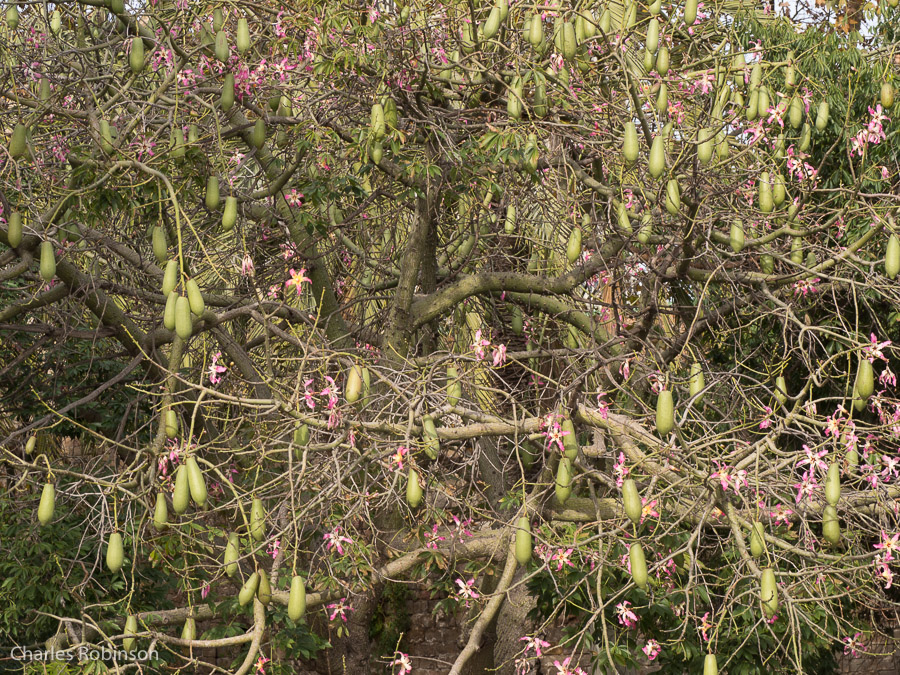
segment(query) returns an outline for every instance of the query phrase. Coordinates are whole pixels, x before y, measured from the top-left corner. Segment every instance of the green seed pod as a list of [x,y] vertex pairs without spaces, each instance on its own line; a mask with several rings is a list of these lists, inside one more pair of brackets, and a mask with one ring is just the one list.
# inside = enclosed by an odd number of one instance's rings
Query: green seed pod
[[61,28],[61,13],[59,9],[55,9],[51,15],[50,24],[51,33],[54,35],[59,35]]
[[27,130],[24,124],[18,122],[14,127],[10,140],[8,150],[12,159],[18,159],[25,156],[27,149]]
[[192,336],[193,330],[193,323],[191,318],[190,303],[186,296],[179,295],[176,300],[175,311],[175,332],[181,339],[186,341]]
[[115,574],[122,568],[124,560],[124,552],[122,535],[116,532],[111,534],[108,543],[106,557],[106,564],[109,571]]
[[176,288],[179,270],[178,260],[172,259],[167,264],[164,274],[162,286],[162,291],[163,295],[167,296]]
[[264,508],[262,502],[259,498],[254,498],[251,503],[250,526],[250,533],[253,539],[259,542],[263,541],[265,537],[266,522],[266,517]]
[[55,277],[56,270],[55,247],[51,241],[45,240],[41,242],[40,253],[40,259],[39,270],[41,278],[48,283]]
[[482,27],[482,34],[485,40],[491,40],[499,33],[501,22],[500,8],[496,6],[491,9],[488,17]]
[[669,71],[670,62],[669,49],[664,45],[659,47],[656,59],[656,70],[659,75],[665,77]]
[[872,364],[864,357],[859,359],[858,368],[855,384],[855,390],[860,397],[865,401],[874,393],[874,372]]
[[189,617],[185,621],[181,634],[181,640],[188,641],[194,641],[196,638],[196,623],[194,618]]
[[803,252],[802,245],[803,243],[801,237],[797,236],[792,238],[790,257],[791,261],[795,264],[801,264],[803,261]]
[[457,368],[448,365],[447,371],[447,375],[449,382],[447,390],[447,403],[450,407],[454,407],[458,404],[462,394],[462,386],[459,378]]
[[779,404],[784,405],[787,401],[787,393],[786,382],[784,376],[780,375],[775,379],[775,397]]
[[[179,422],[178,417],[174,409],[170,408],[166,408],[164,415],[164,427],[167,438],[177,438],[179,433]],[[176,488],[177,486],[177,480],[176,482]]]
[[158,225],[153,227],[151,237],[153,254],[157,260],[158,264],[162,265],[168,258],[168,245],[165,227]]
[[665,207],[667,211],[672,215],[678,215],[680,211],[680,188],[677,179],[673,178],[667,182]]
[[233,107],[235,99],[234,84],[234,77],[233,73],[226,73],[225,75],[221,92],[220,105],[223,111],[228,112]]
[[18,8],[15,3],[10,3],[6,11],[6,18],[9,28],[14,31],[18,27],[20,20]]
[[656,426],[657,432],[660,438],[667,436],[675,427],[674,408],[673,395],[671,390],[663,390],[658,394],[656,414]]
[[220,62],[225,63],[229,60],[230,54],[230,49],[227,35],[224,31],[220,30],[216,33],[215,44],[215,56]]
[[143,39],[139,37],[136,37],[131,40],[131,44],[129,58],[129,62],[130,68],[133,74],[139,74],[144,69],[144,46]]
[[643,512],[643,505],[634,480],[632,479],[627,479],[623,481],[622,488],[623,504],[626,515],[635,525],[639,525]]
[[168,508],[166,499],[164,494],[161,492],[157,494],[154,512],[154,518],[153,522],[154,528],[158,531],[163,531],[167,529],[168,525]]
[[762,557],[765,553],[766,549],[765,547],[764,528],[762,523],[758,521],[753,521],[750,536],[750,547],[751,555],[757,558]]
[[564,451],[564,456],[573,461],[575,460],[578,454],[579,447],[573,422],[569,418],[565,418],[562,422],[561,426],[561,430],[564,434],[562,438]]
[[697,404],[699,404],[703,396],[699,396],[705,387],[705,379],[701,364],[695,361],[691,366],[689,380],[689,393],[692,398],[698,396],[696,400]]
[[523,566],[527,565],[531,561],[533,544],[529,518],[527,516],[523,516],[518,519],[515,537],[515,556],[518,563]]
[[166,330],[174,331],[176,326],[176,316],[175,311],[178,297],[177,293],[173,291],[168,295],[164,311],[163,323]]
[[686,0],[684,7],[684,22],[688,27],[693,26],[696,21],[698,5],[698,0]]
[[185,287],[191,312],[196,316],[201,317],[205,311],[205,303],[196,280],[192,279],[188,279],[185,283]]
[[824,507],[823,514],[823,519],[822,528],[823,536],[828,543],[832,545],[836,545],[840,543],[841,537],[840,525],[836,510],[834,506],[829,504]]
[[889,82],[885,82],[881,85],[880,94],[880,102],[886,113],[894,104],[894,90],[892,84]]
[[51,483],[46,483],[43,488],[37,514],[40,525],[46,525],[52,519],[55,508],[55,486]]
[[713,144],[715,136],[712,129],[707,127],[708,128],[701,129],[698,135],[698,142],[697,151],[698,159],[702,165],[707,165],[711,161],[713,150]]
[[659,178],[665,170],[665,149],[663,136],[660,134],[655,137],[652,142],[650,152],[648,169],[650,174],[653,178]]
[[213,31],[217,33],[221,31],[224,27],[225,21],[224,15],[221,9],[217,7],[213,12]]
[[745,240],[743,225],[741,220],[735,219],[732,223],[730,231],[730,235],[729,242],[732,249],[735,253],[739,253],[744,248]]
[[767,618],[770,619],[774,616],[778,609],[779,605],[777,587],[774,571],[770,568],[766,568],[762,570],[760,589],[760,594],[764,612]]
[[237,219],[237,198],[233,196],[228,196],[225,201],[222,219],[222,228],[224,232],[229,232],[233,229]]
[[768,254],[762,254],[760,257],[760,268],[763,273],[767,275],[770,275],[774,273],[774,259],[772,255]]
[[760,212],[769,213],[774,210],[774,203],[769,173],[767,172],[760,173],[758,188],[759,204]]
[[7,237],[9,245],[13,248],[17,248],[21,244],[23,237],[23,223],[21,213],[17,211],[13,211],[10,215],[7,227]]
[[190,495],[194,502],[199,507],[203,507],[206,503],[208,494],[203,473],[198,464],[195,457],[189,456],[185,463],[188,479]]
[[580,259],[582,252],[582,233],[580,227],[576,226],[571,229],[567,244],[566,253],[567,259],[570,264],[573,264]]
[[189,473],[183,464],[176,469],[174,490],[173,493],[173,510],[179,515],[185,513],[189,505],[190,494]]
[[137,617],[134,615],[129,615],[126,620],[124,628],[123,634],[130,637],[124,637],[122,645],[124,651],[129,652],[133,650],[136,640],[133,636],[137,633]]
[[267,573],[262,568],[259,572],[259,581],[256,595],[262,605],[266,606],[270,603],[272,596],[272,592],[271,585],[269,581]]
[[717,657],[713,654],[707,654],[704,659],[704,666],[703,675],[718,675],[718,670]]
[[647,28],[645,43],[646,50],[653,54],[657,50],[659,41],[659,21],[655,17],[650,19]]
[[820,102],[817,110],[817,114],[815,124],[817,131],[823,131],[826,127],[829,120],[829,106],[828,101],[824,100]]
[[260,576],[258,572],[254,572],[245,582],[240,591],[238,598],[240,606],[246,606],[253,598],[257,593],[260,581]]
[[642,589],[646,589],[648,581],[648,573],[647,566],[643,550],[640,543],[636,542],[631,545],[629,552],[629,560],[631,569],[632,579],[637,586]]
[[633,230],[628,212],[624,202],[619,201],[616,209],[617,211],[617,223],[620,230],[626,235],[632,235]]
[[305,614],[306,608],[306,591],[303,579],[298,574],[292,578],[289,596],[288,607],[288,615],[291,620],[296,622]]
[[236,42],[236,46],[239,53],[243,55],[251,48],[251,40],[249,30],[248,22],[246,18],[240,18],[237,25]]
[[841,468],[839,462],[832,462],[829,466],[827,471],[825,483],[825,494],[826,502],[832,506],[836,506],[840,499],[841,489]]
[[637,160],[639,153],[639,143],[636,129],[634,124],[629,121],[624,125],[624,142],[623,146],[624,156],[626,160],[629,164],[633,163]]
[[792,127],[796,129],[800,128],[803,123],[803,116],[804,110],[803,105],[799,97],[796,96],[792,98],[789,110],[789,120]]
[[650,212],[645,210],[641,216],[641,227],[638,233],[637,238],[640,243],[645,245],[648,244],[653,233],[653,222]]
[[213,211],[218,208],[220,200],[219,185],[218,178],[215,176],[209,176],[205,193],[205,203],[207,208]]
[[564,504],[568,499],[572,492],[573,470],[571,460],[565,456],[560,459],[555,482],[555,493],[557,500],[560,504]]
[[656,104],[657,110],[661,115],[665,115],[668,110],[668,99],[667,86],[665,82],[661,82],[659,87],[657,100]]
[[422,500],[423,496],[423,492],[420,486],[418,473],[411,467],[409,468],[406,492],[406,500],[410,507],[414,509],[418,507]]
[[[897,235],[892,233],[889,238],[886,250],[885,261],[885,273],[888,278],[895,279],[900,271],[900,239]],[[13,229],[10,225],[10,231]]]
[[262,118],[258,118],[251,133],[251,144],[258,149],[262,148],[265,143],[267,131],[265,122]]
[[775,207],[780,207],[784,202],[786,198],[786,191],[784,181],[780,173],[776,172],[773,177],[772,201]]
[[240,556],[240,545],[239,536],[235,533],[229,533],[224,554],[224,566],[225,572],[228,577],[233,577],[237,571],[238,567],[238,560]]

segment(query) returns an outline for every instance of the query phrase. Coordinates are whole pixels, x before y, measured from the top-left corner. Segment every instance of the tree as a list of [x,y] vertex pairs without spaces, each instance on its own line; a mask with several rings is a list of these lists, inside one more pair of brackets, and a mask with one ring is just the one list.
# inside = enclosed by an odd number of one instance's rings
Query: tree
[[[292,659],[324,654],[350,672],[407,671],[404,641],[377,655],[366,638],[390,590],[417,580],[473,619],[451,673],[460,673],[480,649],[502,672],[529,671],[553,617],[567,624],[559,672],[655,660],[666,673],[697,672],[712,654],[727,673],[829,672],[835,650],[862,654],[896,619],[893,568],[899,555],[896,354],[900,249],[895,220],[898,169],[893,91],[896,8],[882,3],[867,35],[832,30],[827,13],[801,24],[733,2],[720,5],[516,4],[201,3],[84,0],[53,5],[11,5],[5,14],[2,116],[9,140],[0,160],[4,426],[3,465],[11,495],[30,490],[19,517],[29,541],[60,542],[61,523],[79,523],[88,546],[72,564],[93,569],[52,623],[13,635],[61,647],[154,645],[160,669],[184,667],[205,647],[235,649],[234,673],[291,667]],[[535,606],[510,644],[490,644],[505,598],[525,587]],[[145,588],[161,572],[169,580],[164,597]]]

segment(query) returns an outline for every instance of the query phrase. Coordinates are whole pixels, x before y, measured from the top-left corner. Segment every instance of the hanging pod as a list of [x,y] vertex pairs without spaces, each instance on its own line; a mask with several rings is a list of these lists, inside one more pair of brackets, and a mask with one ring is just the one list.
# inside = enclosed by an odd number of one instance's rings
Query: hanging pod
[[619,201],[616,209],[617,211],[617,221],[619,229],[627,236],[631,235],[633,231],[629,214],[624,202]]
[[678,215],[680,211],[680,188],[677,179],[673,178],[667,182],[665,204],[667,212],[673,215]]
[[236,223],[237,219],[237,198],[233,196],[228,196],[225,201],[225,205],[223,210],[222,223],[222,229],[226,232],[230,232]]
[[168,258],[168,245],[165,227],[158,225],[153,227],[151,237],[153,253],[159,265],[164,264]]
[[656,411],[656,427],[658,435],[662,438],[668,435],[675,428],[673,395],[671,390],[662,390],[658,395]]
[[179,269],[178,260],[173,259],[168,262],[163,275],[162,290],[163,295],[168,296],[173,292],[177,284]]
[[220,106],[224,112],[228,112],[233,107],[235,99],[235,94],[234,90],[235,86],[233,73],[226,73],[223,82],[220,99]]
[[192,336],[193,330],[193,324],[192,320],[189,300],[186,296],[178,295],[176,299],[175,312],[175,332],[178,337],[186,341]]
[[661,133],[652,140],[649,158],[648,168],[650,175],[654,178],[659,178],[665,170],[665,154],[664,139]]
[[266,606],[270,603],[272,596],[272,591],[270,582],[267,574],[265,570],[259,569],[259,581],[256,595],[262,605]]
[[23,237],[23,222],[21,212],[15,211],[10,214],[7,226],[7,237],[9,245],[13,248],[17,248],[21,244]]
[[858,364],[858,369],[855,384],[855,392],[865,401],[874,393],[874,373],[873,366],[866,357],[860,357]]
[[751,555],[757,558],[762,557],[765,553],[765,549],[764,528],[762,523],[758,521],[754,521],[751,526],[750,539],[750,549]]
[[251,47],[251,41],[249,29],[248,20],[242,17],[238,22],[236,36],[236,46],[239,53],[244,55]]
[[132,38],[129,56],[129,62],[130,68],[133,74],[138,74],[144,69],[144,46],[142,38],[138,37]]
[[240,547],[238,534],[233,532],[228,534],[227,542],[225,547],[223,563],[225,572],[228,577],[233,577],[237,571],[238,567],[238,559],[240,555]]
[[215,56],[220,62],[225,63],[229,60],[230,54],[230,49],[227,35],[223,30],[219,30],[216,35],[215,42]]
[[702,399],[701,393],[705,387],[705,379],[701,364],[698,362],[693,362],[691,366],[689,378],[689,393],[692,398],[697,397],[696,402],[698,405]]
[[180,515],[186,512],[189,504],[190,494],[189,473],[184,463],[183,464],[176,469],[172,502],[175,513]]
[[165,494],[161,493],[157,493],[154,511],[153,525],[156,530],[161,532],[167,529],[168,525],[168,509]]
[[555,482],[555,494],[557,499],[560,504],[564,504],[570,496],[572,491],[571,487],[573,478],[572,471],[572,463],[570,459],[564,456],[560,459]]
[[834,505],[829,504],[824,507],[822,528],[823,536],[828,543],[832,545],[836,545],[840,543],[841,538],[840,525],[836,509]]
[[253,598],[257,593],[260,581],[260,576],[258,572],[254,572],[244,583],[239,593],[238,600],[240,606],[246,606]]
[[693,26],[696,21],[698,6],[698,0],[686,0],[684,7],[684,22],[688,27]]
[[39,270],[41,278],[46,282],[52,281],[56,273],[56,269],[55,248],[52,242],[48,240],[41,241]]
[[187,470],[189,489],[191,497],[198,507],[203,507],[206,503],[208,494],[204,476],[202,471],[199,466],[195,457],[189,456],[186,461],[185,465]]
[[713,151],[714,134],[712,129],[708,127],[700,130],[698,134],[698,140],[697,153],[699,162],[704,165],[708,165],[711,160]]
[[774,204],[769,174],[768,172],[761,172],[759,179],[758,187],[759,207],[763,213],[771,213],[774,209]]
[[841,489],[841,468],[839,462],[832,462],[827,469],[825,484],[825,496],[827,504],[831,506],[836,506],[840,499]]
[[738,253],[744,248],[745,240],[743,225],[741,219],[735,219],[732,223],[730,231],[729,243],[734,253]]
[[46,483],[43,488],[41,497],[37,513],[40,524],[45,525],[51,521],[55,510],[55,486],[51,483]]
[[18,8],[14,1],[9,3],[6,12],[6,20],[9,27],[13,31],[17,29],[20,19]]
[[487,18],[482,27],[482,34],[485,40],[491,40],[499,33],[501,22],[501,16],[499,7],[495,6],[491,10]]
[[766,568],[762,570],[760,585],[760,597],[763,604],[763,610],[767,618],[771,619],[777,611],[779,606],[777,587],[774,571],[770,568]]
[[665,45],[661,45],[658,50],[655,67],[658,74],[663,77],[667,76],[670,64],[669,50]]
[[703,675],[718,675],[718,666],[717,659],[716,655],[712,654],[706,654],[704,660],[704,664]]
[[527,565],[530,561],[532,557],[532,537],[529,517],[523,516],[518,519],[516,527],[515,542],[514,552],[517,562],[523,566]]
[[462,387],[457,368],[452,366],[448,366],[447,371],[447,377],[449,381],[447,389],[447,403],[451,408],[456,406],[459,402],[462,394]]
[[582,252],[582,231],[577,225],[572,228],[568,239],[566,251],[566,256],[569,263],[573,264],[580,259]]
[[653,224],[652,217],[649,211],[645,210],[641,215],[641,225],[637,237],[638,241],[642,244],[648,244],[653,233]]
[[637,586],[642,589],[646,589],[648,581],[648,571],[644,553],[640,543],[636,542],[631,545],[629,552],[629,557],[632,579]]
[[900,239],[896,234],[892,233],[888,240],[885,258],[885,273],[888,278],[895,279],[900,269]]
[[563,435],[562,439],[565,457],[573,461],[575,460],[578,454],[579,447],[577,442],[576,433],[573,422],[568,417],[562,421],[561,428]]
[[795,129],[799,129],[803,123],[803,105],[799,97],[794,96],[791,101],[789,112],[789,119],[791,126]]
[[257,498],[253,498],[251,503],[250,522],[250,534],[255,541],[260,542],[265,539],[266,519],[266,514],[261,499]]
[[889,82],[885,82],[881,84],[880,95],[880,101],[883,108],[886,112],[893,107],[894,101],[894,90],[892,84]]
[[107,548],[106,559],[106,565],[110,572],[116,573],[122,568],[124,560],[124,552],[122,535],[116,532],[110,535]]
[[164,326],[167,330],[174,331],[176,326],[175,311],[178,295],[176,292],[173,291],[168,295],[164,311],[163,322]]
[[179,424],[178,417],[174,409],[170,408],[166,408],[164,415],[164,424],[165,432],[168,438],[177,438],[179,431]]
[[219,184],[217,176],[210,176],[208,179],[205,194],[205,203],[207,208],[212,211],[216,210],[218,208],[220,200]]
[[185,283],[185,288],[191,312],[198,317],[201,317],[205,311],[205,303],[203,299],[202,294],[195,279],[188,279]]
[[659,42],[659,21],[656,17],[650,19],[647,29],[645,44],[646,50],[651,53],[656,52]]
[[123,633],[126,636],[123,640],[122,645],[124,651],[128,652],[132,651],[136,640],[133,636],[137,633],[137,617],[134,615],[129,615],[126,620]]
[[636,127],[632,122],[628,121],[624,127],[624,139],[623,150],[625,159],[629,164],[633,163],[637,160],[639,153],[639,145]]
[[305,613],[306,609],[306,588],[303,580],[298,574],[292,577],[288,603],[288,615],[291,620],[295,622],[299,620]]
[[634,479],[625,479],[622,485],[622,493],[624,509],[627,516],[635,525],[639,525],[643,512],[642,502],[635,483]]
[[349,371],[345,388],[345,397],[348,403],[352,404],[357,402],[361,396],[363,383],[361,368],[357,365],[353,365]]
[[775,385],[775,397],[779,404],[784,405],[787,400],[787,392],[785,379],[783,375],[776,376]]
[[829,119],[829,105],[826,100],[822,100],[818,106],[815,126],[818,131],[823,131],[827,126]]
[[266,139],[266,135],[267,131],[265,122],[262,118],[258,118],[255,123],[251,135],[251,143],[255,148],[260,149],[264,146]]
[[411,466],[408,473],[406,492],[406,500],[410,507],[414,509],[418,507],[422,500],[423,496],[423,492],[420,486],[418,473]]

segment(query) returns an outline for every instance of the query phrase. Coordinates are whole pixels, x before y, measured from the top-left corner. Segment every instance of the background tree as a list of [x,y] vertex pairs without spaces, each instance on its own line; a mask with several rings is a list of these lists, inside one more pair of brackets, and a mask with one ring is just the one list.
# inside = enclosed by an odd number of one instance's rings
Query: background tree
[[[803,23],[732,2],[703,5],[477,3],[210,3],[85,1],[8,5],[3,28],[2,117],[8,140],[0,159],[3,427],[2,464],[12,527],[4,628],[16,643],[158,648],[154,669],[211,668],[194,649],[234,648],[233,672],[293,670],[293,659],[318,657],[321,672],[406,671],[408,645],[369,642],[403,584],[418,580],[471,619],[452,674],[475,663],[528,673],[555,618],[567,625],[559,673],[653,660],[671,674],[717,666],[732,673],[830,671],[836,650],[859,655],[897,621],[893,573],[899,554],[896,353],[900,259],[893,82],[898,10],[881,3],[862,34],[833,30],[834,8],[812,9]],[[501,611],[512,594],[532,597],[529,619]],[[19,589],[37,575],[52,592],[28,597]]]

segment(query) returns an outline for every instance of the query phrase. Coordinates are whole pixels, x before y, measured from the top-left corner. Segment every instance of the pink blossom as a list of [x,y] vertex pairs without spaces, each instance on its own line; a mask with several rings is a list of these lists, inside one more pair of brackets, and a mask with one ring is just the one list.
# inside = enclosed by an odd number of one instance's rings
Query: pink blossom
[[709,641],[709,637],[708,633],[714,626],[709,620],[709,612],[706,612],[701,618],[700,630],[704,641]]
[[875,578],[885,583],[885,590],[892,588],[893,578],[893,573],[889,566],[886,562],[880,555],[876,555],[875,562],[876,573]]
[[808,471],[803,474],[802,481],[792,486],[797,489],[796,502],[797,504],[805,497],[811,496],[818,487],[818,485],[813,471]]
[[396,673],[396,675],[406,675],[412,672],[412,666],[409,655],[399,651],[394,653],[394,658],[389,664],[392,668],[399,665],[399,669]]
[[470,600],[477,600],[480,596],[474,589],[475,580],[471,577],[467,582],[460,578],[455,581],[456,585],[460,588],[457,592],[457,598],[465,603],[464,604],[467,609],[470,605]]
[[881,542],[874,545],[875,549],[883,550],[884,554],[883,561],[888,562],[893,559],[893,553],[896,551],[900,551],[900,533],[890,536],[883,530],[881,530]]
[[445,537],[438,535],[438,524],[434,524],[431,531],[425,533],[426,542],[425,547],[434,550],[438,550],[438,542],[445,541]]
[[398,470],[403,470],[404,466],[404,456],[409,453],[409,449],[405,446],[400,446],[395,453],[391,456],[391,460],[397,465]]
[[569,431],[563,431],[560,424],[556,421],[552,425],[544,434],[547,438],[547,447],[552,450],[555,444],[560,453],[564,452],[564,448],[563,437],[569,434]]
[[329,620],[334,621],[339,615],[342,622],[346,623],[347,619],[346,612],[354,610],[349,605],[345,605],[347,598],[342,596],[338,603],[333,603],[326,606],[326,610],[332,610],[329,614]]
[[625,477],[627,476],[630,470],[625,464],[625,456],[623,452],[620,452],[613,470],[616,477],[616,483],[617,487],[621,488],[624,482]]
[[556,571],[558,572],[562,570],[565,564],[574,569],[575,565],[571,562],[570,557],[575,550],[572,548],[565,549],[559,548],[552,556],[550,560],[557,562]]
[[305,276],[306,269],[302,267],[299,271],[295,271],[292,267],[290,271],[291,279],[285,282],[285,287],[295,286],[298,295],[300,295],[302,291],[302,284],[306,282],[311,282],[311,279]]
[[553,675],[587,675],[587,673],[581,668],[577,666],[573,667],[569,667],[573,657],[569,656],[561,663],[558,661],[554,661],[554,666],[558,671]]
[[530,650],[534,651],[536,657],[542,657],[542,649],[545,649],[551,646],[549,642],[545,641],[534,636],[526,636],[519,639],[526,642],[525,650],[526,654]]
[[249,254],[245,254],[241,262],[241,272],[242,276],[253,276],[255,273],[255,267],[252,259]]
[[782,504],[778,504],[769,514],[776,525],[781,524],[788,526],[790,525],[790,517],[793,513],[793,511]]
[[507,348],[505,344],[500,344],[494,349],[493,354],[493,366],[496,367],[502,366],[505,363],[506,357]]
[[857,658],[859,655],[859,651],[865,649],[865,647],[861,641],[862,633],[858,632],[852,637],[846,637],[843,639],[844,647],[844,655],[850,654],[853,658]]
[[209,584],[205,584],[201,590],[201,597],[202,599],[206,599],[209,594],[210,590],[210,588]]
[[476,358],[483,360],[486,355],[485,348],[491,344],[489,340],[483,339],[481,330],[480,329],[475,332],[474,341],[471,346],[474,351]]
[[265,673],[265,665],[272,659],[262,656],[260,656],[255,665],[256,669],[258,673]]
[[890,340],[879,342],[874,333],[870,334],[870,344],[863,347],[863,352],[871,364],[877,359],[881,359],[887,362],[888,361],[887,357],[883,354],[882,350],[892,344]]
[[633,628],[637,625],[639,618],[630,608],[631,603],[628,601],[624,601],[616,605],[615,609],[619,623],[629,629]]
[[829,453],[826,448],[815,453],[808,445],[803,444],[802,448],[805,453],[805,458],[798,460],[797,464],[798,466],[806,464],[812,470],[817,468],[824,472],[828,470],[828,464],[821,459]]
[[215,385],[222,381],[222,374],[227,371],[227,367],[217,362],[221,357],[221,352],[219,351],[213,355],[209,370],[209,377],[211,384]]
[[649,501],[645,498],[641,497],[642,505],[642,511],[640,520],[640,524],[644,522],[645,518],[649,517],[658,518],[660,515],[656,508],[658,500]]
[[344,555],[343,543],[352,544],[353,540],[350,538],[340,534],[341,526],[336,526],[332,531],[325,534],[323,538],[326,542],[326,549],[329,550],[336,549],[340,555]]
[[657,657],[661,651],[661,647],[657,641],[653,639],[649,639],[645,645],[642,649],[649,661],[653,661]]
[[277,558],[278,554],[280,550],[280,540],[277,538],[267,550],[267,553],[272,556],[273,559]]

